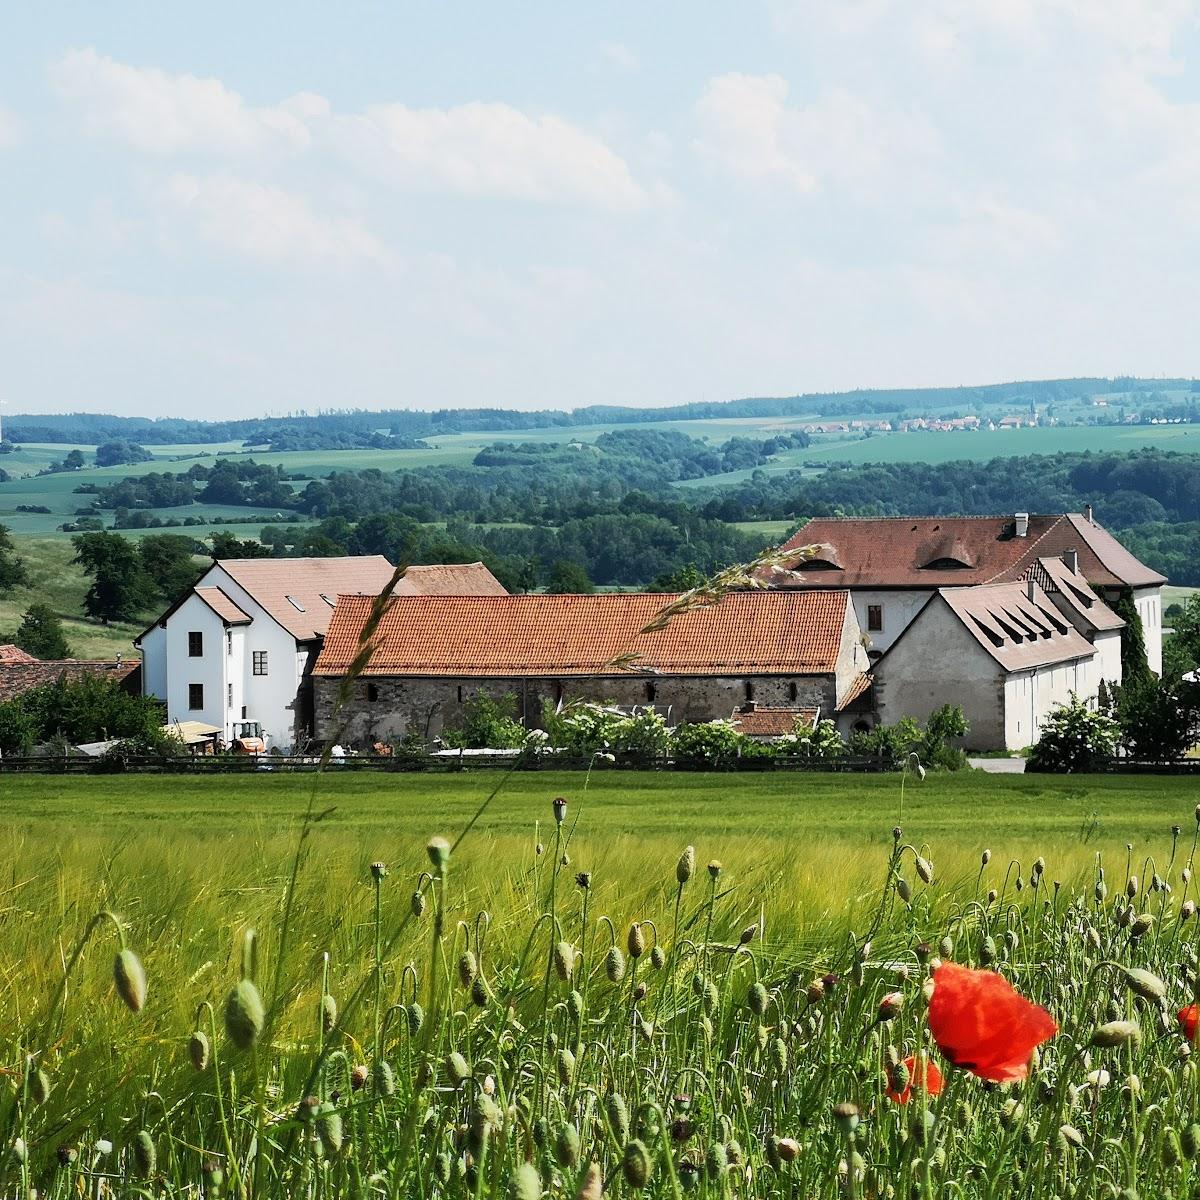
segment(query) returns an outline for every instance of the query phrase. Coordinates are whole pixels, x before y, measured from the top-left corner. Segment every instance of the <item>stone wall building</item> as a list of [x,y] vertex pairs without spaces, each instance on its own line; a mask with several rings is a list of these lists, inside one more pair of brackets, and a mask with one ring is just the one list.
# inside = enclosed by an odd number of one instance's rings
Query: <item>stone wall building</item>
[[519,718],[530,728],[539,726],[544,708],[581,700],[658,708],[671,724],[725,718],[746,702],[798,709],[816,709],[831,716],[863,694],[867,661],[855,612],[846,591],[799,592],[753,591],[727,594],[716,605],[683,613],[659,631],[643,632],[674,595],[649,594],[396,597],[390,600],[371,639],[373,650],[360,676],[345,684],[348,669],[359,652],[371,607],[370,597],[340,596],[313,672],[316,736],[359,746],[416,735],[426,742],[461,724],[465,706],[475,695],[514,696]]

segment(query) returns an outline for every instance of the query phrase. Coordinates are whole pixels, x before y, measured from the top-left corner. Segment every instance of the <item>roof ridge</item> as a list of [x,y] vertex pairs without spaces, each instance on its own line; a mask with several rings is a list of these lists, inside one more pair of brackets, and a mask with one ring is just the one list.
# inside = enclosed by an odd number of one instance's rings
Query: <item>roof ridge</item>
[[1035,553],[1038,546],[1067,518],[1067,514],[1058,514],[1055,519],[1043,532],[1033,539],[1023,553],[1012,566],[998,571],[994,575],[983,581],[984,584],[991,584],[1000,575],[1006,574],[1019,570],[1032,553],[1035,559],[1042,557]]

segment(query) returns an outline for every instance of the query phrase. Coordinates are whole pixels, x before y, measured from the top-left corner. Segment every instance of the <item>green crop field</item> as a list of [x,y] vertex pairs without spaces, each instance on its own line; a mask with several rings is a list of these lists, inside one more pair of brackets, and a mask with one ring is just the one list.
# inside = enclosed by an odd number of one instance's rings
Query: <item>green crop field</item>
[[600,769],[583,773],[177,777],[4,776],[0,799],[8,874],[3,890],[0,1054],[10,1083],[0,1094],[0,1187],[19,1196],[385,1197],[741,1197],[1001,1197],[1020,1189],[1034,1199],[1128,1195],[1188,1198],[1200,1184],[1191,1148],[1197,1076],[1173,1013],[1192,996],[1183,964],[1193,951],[1194,784],[1184,779],[931,775],[922,783],[894,776],[649,774]]

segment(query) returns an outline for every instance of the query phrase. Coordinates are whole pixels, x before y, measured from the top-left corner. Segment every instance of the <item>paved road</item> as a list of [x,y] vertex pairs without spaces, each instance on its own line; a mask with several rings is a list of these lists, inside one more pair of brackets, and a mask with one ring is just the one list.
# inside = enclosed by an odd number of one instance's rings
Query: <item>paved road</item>
[[1024,773],[1026,760],[1022,758],[968,758],[970,766],[977,768],[989,773],[1004,774],[1015,774]]

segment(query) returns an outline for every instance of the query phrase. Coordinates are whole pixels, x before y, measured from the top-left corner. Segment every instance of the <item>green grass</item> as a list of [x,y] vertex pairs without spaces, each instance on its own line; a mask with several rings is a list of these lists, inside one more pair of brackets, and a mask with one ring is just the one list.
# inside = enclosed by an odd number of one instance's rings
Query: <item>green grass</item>
[[[0,1091],[0,1147],[20,1137],[28,1155],[0,1157],[5,1195],[213,1196],[212,1163],[222,1168],[229,1196],[574,1197],[588,1162],[599,1164],[611,1200],[679,1198],[678,1175],[711,1200],[764,1197],[945,1196],[990,1200],[1020,1192],[1032,1200],[1115,1195],[1104,1180],[1177,1200],[1196,1194],[1200,1173],[1168,1143],[1192,1118],[1196,1085],[1171,1014],[1189,995],[1182,968],[1193,936],[1178,907],[1194,898],[1181,870],[1193,853],[1195,785],[1183,779],[938,776],[906,783],[901,841],[899,777],[666,774],[600,770],[582,773],[184,777],[4,777],[0,800],[6,873],[0,916],[0,1053],[11,1086]],[[923,989],[929,952],[972,966],[989,957],[1020,992],[1050,1009],[1063,1032],[1043,1046],[1031,1085],[989,1088],[936,1053]],[[937,1056],[947,1080],[943,1094],[901,1107],[883,1095],[888,1054]],[[240,1050],[223,1018],[249,928],[258,931],[250,967],[268,1014]],[[147,977],[145,1006],[135,1015],[122,1006],[111,982],[117,934],[99,910],[114,912]],[[430,833],[456,837],[498,783],[504,785],[437,881],[425,848]],[[1134,1021],[1140,1041],[1080,1056],[1097,1023],[1118,1016]],[[1123,965],[1162,975],[1167,1007],[1133,1000]],[[862,1116],[852,1144],[833,1119],[834,1105],[852,1100]],[[188,1062],[189,1034],[199,1027],[213,1050],[198,1072]],[[1099,1066],[1113,1074],[1110,1088],[1067,1094]],[[22,1100],[27,1072],[44,1071],[45,1101]],[[1096,854],[1108,872],[1107,902],[1092,900]],[[790,1166],[770,1157],[776,1136],[798,1143]],[[339,1014],[322,1035],[318,1001],[327,989]],[[556,832],[549,799],[567,797],[566,823]],[[1131,1072],[1142,1081],[1134,1104],[1119,1084]],[[643,1148],[652,1168],[644,1189],[635,1182]],[[1140,882],[1126,914],[1127,861]],[[1060,1143],[1059,1128],[1069,1122],[1082,1148]],[[456,1083],[450,1053],[461,1054],[468,1077]],[[838,1165],[848,1155],[855,1181],[846,1189]],[[323,1106],[305,1125],[303,1097]],[[608,1096],[627,1102],[629,1130]],[[1146,891],[1156,873],[1175,890]],[[366,1086],[352,1084],[353,1065],[364,1064]],[[1151,932],[1130,936],[1135,913]],[[302,825],[311,794],[318,821]]]
[[[25,564],[30,583],[0,599],[0,642],[10,642],[26,609],[34,602],[48,603],[63,620],[64,632],[75,656],[86,658],[113,658],[119,652],[130,658],[136,653],[131,640],[144,629],[145,623],[105,625],[83,618],[83,601],[88,585],[87,577],[71,561],[74,552],[69,540],[63,537],[20,537],[15,539],[18,554]],[[154,614],[147,614],[146,625]]]

